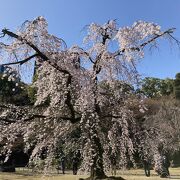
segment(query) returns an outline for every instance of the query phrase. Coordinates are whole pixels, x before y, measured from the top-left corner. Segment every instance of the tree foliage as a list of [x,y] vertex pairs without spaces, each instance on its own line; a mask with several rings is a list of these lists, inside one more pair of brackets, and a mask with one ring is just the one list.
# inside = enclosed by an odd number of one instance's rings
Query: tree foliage
[[177,72],[176,77],[174,81],[174,92],[176,99],[180,99],[180,73],[178,73]]
[[18,78],[14,80],[13,80],[6,76],[2,76],[4,75],[2,73],[0,76],[0,102],[3,103],[9,103],[17,105],[22,105],[29,104],[29,99],[26,88],[27,88],[27,85],[26,85],[19,80]]
[[166,78],[168,79],[162,79],[150,77],[147,77],[143,79],[141,83],[141,88],[137,91],[139,91],[145,95],[146,97],[151,98],[158,98],[163,96],[167,96],[171,94],[173,94],[174,80],[172,79]]

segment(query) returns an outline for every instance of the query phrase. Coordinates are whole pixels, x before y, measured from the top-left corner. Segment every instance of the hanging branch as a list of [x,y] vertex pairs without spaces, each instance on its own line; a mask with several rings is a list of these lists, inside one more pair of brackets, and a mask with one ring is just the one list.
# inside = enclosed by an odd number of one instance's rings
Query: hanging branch
[[[138,46],[140,47],[134,47],[128,48],[132,51],[140,51],[140,49],[145,47],[147,45],[154,41],[160,37],[161,37],[167,34],[168,35],[172,37],[173,37],[173,39],[174,39],[179,42],[178,40],[171,35],[174,31],[176,28],[173,28],[169,29],[165,31],[160,34],[156,34],[154,37],[149,40],[145,42],[140,45]],[[114,57],[118,56],[119,55],[123,55],[123,53],[124,53],[126,49],[125,48],[121,50],[118,50],[118,51],[114,53]]]
[[4,66],[9,65],[13,65],[18,64],[22,65],[27,62],[33,58],[38,56],[37,52],[36,54],[33,55],[23,60],[15,62],[2,64]]

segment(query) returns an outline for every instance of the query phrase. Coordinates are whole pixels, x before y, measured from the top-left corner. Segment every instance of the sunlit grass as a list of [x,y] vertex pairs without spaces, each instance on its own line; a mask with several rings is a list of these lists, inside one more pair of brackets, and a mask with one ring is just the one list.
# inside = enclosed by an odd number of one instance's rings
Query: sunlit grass
[[[64,174],[52,174],[48,175],[36,174],[36,175],[29,170],[17,169],[17,172],[15,173],[0,173],[0,180],[77,180],[80,178],[84,177],[84,178],[88,176],[78,175],[72,175],[72,171],[68,171],[67,174],[63,175]],[[131,170],[117,171],[117,176],[120,176],[128,180],[158,180],[163,179],[156,175],[156,174],[152,169],[151,173],[151,177],[147,177],[144,175],[144,171],[141,169],[133,170],[135,169]],[[166,179],[180,180],[180,168],[170,168],[171,177]]]
[[[145,179],[150,180],[160,180],[164,179],[164,178],[160,178],[159,175],[158,177],[154,170],[151,170],[151,175],[150,177],[146,177],[144,174],[144,170],[142,169],[139,169],[135,170],[127,170],[118,172],[118,176],[119,175],[124,178],[128,180],[147,180]],[[180,168],[170,168],[170,175],[172,175],[168,178],[165,178],[166,179],[180,180]]]

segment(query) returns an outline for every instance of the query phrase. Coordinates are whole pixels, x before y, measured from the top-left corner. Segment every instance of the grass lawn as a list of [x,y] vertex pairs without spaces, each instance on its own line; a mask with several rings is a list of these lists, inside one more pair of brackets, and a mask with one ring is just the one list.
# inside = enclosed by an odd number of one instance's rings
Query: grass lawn
[[[64,175],[61,174],[57,175],[58,174],[50,175],[33,175],[31,171],[24,170],[20,169],[18,169],[16,173],[0,173],[0,180],[77,180],[81,177],[86,177],[88,176],[78,175],[72,175],[72,172],[70,171],[66,172],[68,173]],[[117,172],[117,176],[120,176],[128,180],[159,180],[163,178],[158,177],[154,171],[152,169],[151,173],[151,177],[147,177],[144,175],[144,171],[142,169],[138,169],[136,170],[131,170],[119,171]],[[167,179],[180,180],[180,168],[170,168],[170,172],[171,176],[170,178],[165,178]]]
[[180,168],[171,168],[169,169],[170,173],[171,176],[168,178],[161,178],[158,176],[157,175],[154,170],[151,170],[151,175],[150,177],[146,177],[144,174],[144,170],[143,169],[131,170],[122,171],[118,172],[119,175],[124,178],[128,180],[161,180],[165,179],[168,180],[166,179],[180,180]]

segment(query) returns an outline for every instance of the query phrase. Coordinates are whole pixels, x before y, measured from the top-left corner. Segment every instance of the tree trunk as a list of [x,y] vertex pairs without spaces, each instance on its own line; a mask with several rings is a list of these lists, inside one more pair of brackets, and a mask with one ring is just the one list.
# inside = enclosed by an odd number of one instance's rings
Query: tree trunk
[[84,123],[83,129],[84,133],[85,138],[86,136],[87,142],[84,148],[85,148],[85,152],[88,152],[88,154],[86,153],[85,156],[84,163],[86,164],[90,163],[90,177],[88,178],[89,180],[98,179],[96,178],[101,179],[106,177],[106,176],[104,172],[103,163],[103,149],[99,135],[99,117],[97,113],[93,110],[89,112],[87,111],[86,111],[83,117]]
[[[103,162],[103,150],[100,140],[101,139],[97,136],[93,136],[92,141],[94,142],[92,142],[94,145],[95,156],[93,158],[93,164],[91,168],[90,177],[91,177],[94,178],[92,177],[105,178],[106,176],[104,171]],[[97,134],[96,130],[94,129],[95,132],[93,133]]]

